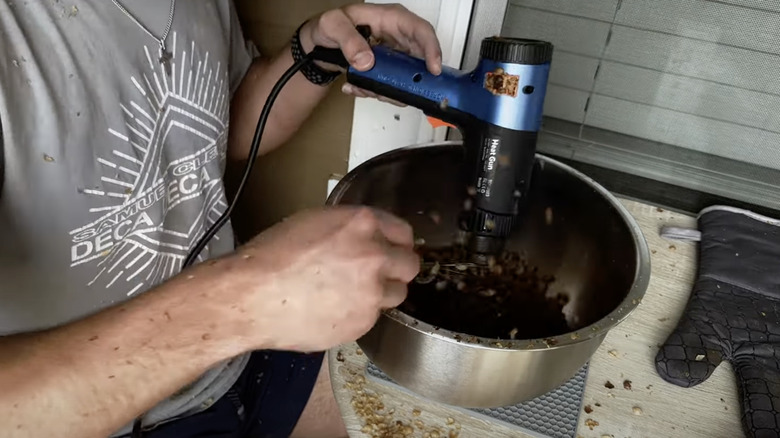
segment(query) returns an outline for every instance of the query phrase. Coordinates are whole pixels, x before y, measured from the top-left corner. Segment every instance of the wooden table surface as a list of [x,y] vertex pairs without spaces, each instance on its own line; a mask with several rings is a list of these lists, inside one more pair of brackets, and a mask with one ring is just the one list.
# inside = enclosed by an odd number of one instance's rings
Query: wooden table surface
[[[663,240],[658,234],[662,225],[695,227],[695,218],[664,210],[651,205],[625,199],[621,200],[639,223],[651,249],[652,273],[648,291],[638,308],[621,324],[612,329],[590,361],[584,396],[583,411],[580,415],[577,433],[579,437],[645,438],[668,437],[740,438],[744,436],[741,427],[739,400],[734,375],[728,363],[722,363],[709,380],[694,388],[680,388],[662,380],[654,369],[654,358],[659,347],[674,328],[683,311],[691,291],[696,269],[696,243]],[[491,421],[474,417],[466,411],[423,399],[408,392],[365,378],[367,359],[353,342],[332,350],[328,355],[333,388],[351,437],[393,437],[393,434],[371,433],[384,423],[401,437],[445,438],[532,437]],[[631,390],[624,389],[624,380],[631,381]],[[614,384],[614,389],[609,389],[604,385],[608,381]]]

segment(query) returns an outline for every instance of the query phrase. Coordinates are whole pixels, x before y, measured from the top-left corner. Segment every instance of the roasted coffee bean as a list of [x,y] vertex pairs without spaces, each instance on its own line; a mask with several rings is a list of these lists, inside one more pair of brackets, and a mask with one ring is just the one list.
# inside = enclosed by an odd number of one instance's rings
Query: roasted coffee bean
[[[488,265],[476,265],[471,263],[467,249],[460,244],[446,247],[433,248],[425,247],[417,248],[424,266],[435,266],[437,262],[441,267],[431,280],[432,269],[422,270],[418,281],[410,283],[408,298],[398,309],[413,317],[432,325],[467,335],[501,339],[516,339],[547,338],[566,333],[569,329],[561,308],[570,300],[563,292],[547,298],[547,289],[555,280],[553,276],[540,273],[538,267],[529,265],[528,261],[518,252],[506,251],[488,260]],[[424,284],[419,280],[428,280]]]

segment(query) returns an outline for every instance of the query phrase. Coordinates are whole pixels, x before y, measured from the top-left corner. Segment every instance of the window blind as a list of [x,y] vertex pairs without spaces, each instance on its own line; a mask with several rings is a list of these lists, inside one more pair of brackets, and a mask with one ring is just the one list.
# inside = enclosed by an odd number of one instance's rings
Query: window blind
[[773,208],[780,206],[780,2],[765,0],[721,1],[707,0],[510,0],[503,24],[503,35],[550,40],[555,48],[545,106],[545,123],[538,148],[566,157]]

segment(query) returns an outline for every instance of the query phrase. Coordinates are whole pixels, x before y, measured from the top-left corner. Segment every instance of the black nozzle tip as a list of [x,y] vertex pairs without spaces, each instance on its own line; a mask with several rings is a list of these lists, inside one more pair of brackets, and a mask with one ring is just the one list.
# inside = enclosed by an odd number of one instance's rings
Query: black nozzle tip
[[495,255],[503,251],[505,244],[505,239],[502,238],[473,234],[469,240],[467,248],[475,257],[486,257],[491,255]]

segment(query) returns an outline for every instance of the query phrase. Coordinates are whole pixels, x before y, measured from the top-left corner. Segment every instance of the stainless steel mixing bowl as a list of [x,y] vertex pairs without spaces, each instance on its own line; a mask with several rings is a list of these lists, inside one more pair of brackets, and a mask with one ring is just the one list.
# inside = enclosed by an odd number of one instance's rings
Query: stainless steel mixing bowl
[[[479,338],[434,327],[395,309],[383,313],[375,326],[357,342],[370,359],[395,382],[420,395],[447,404],[465,407],[493,407],[513,405],[549,392],[567,381],[590,359],[610,329],[626,318],[639,303],[647,288],[650,272],[650,255],[640,228],[622,204],[606,190],[586,176],[557,161],[538,155],[528,211],[506,248],[521,251],[541,273],[554,275],[556,279],[550,286],[550,294],[565,293],[571,298],[564,310],[572,332],[545,339],[502,340]],[[432,245],[450,244],[457,233],[457,213],[462,200],[457,177],[463,156],[460,142],[447,142],[394,150],[367,161],[344,177],[329,196],[327,204],[365,205],[382,208],[404,218],[412,224],[416,235]],[[437,225],[428,213],[436,211],[442,220]]]

